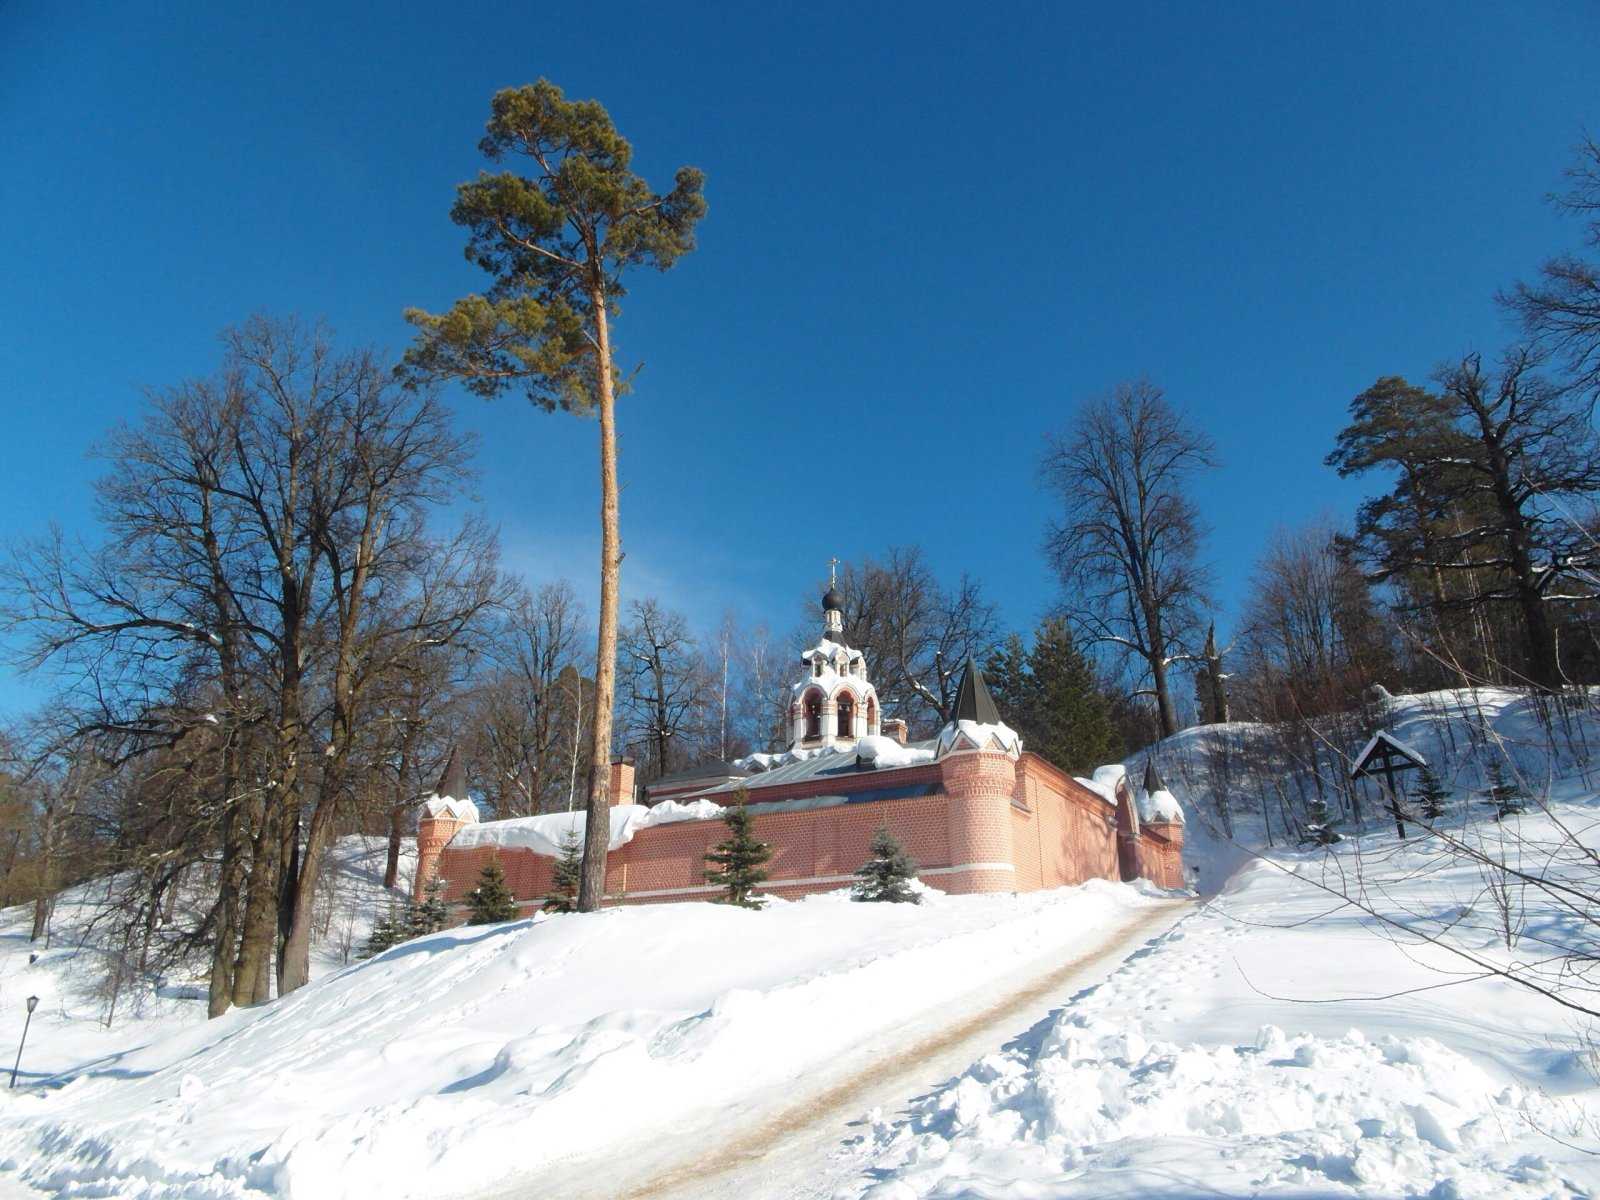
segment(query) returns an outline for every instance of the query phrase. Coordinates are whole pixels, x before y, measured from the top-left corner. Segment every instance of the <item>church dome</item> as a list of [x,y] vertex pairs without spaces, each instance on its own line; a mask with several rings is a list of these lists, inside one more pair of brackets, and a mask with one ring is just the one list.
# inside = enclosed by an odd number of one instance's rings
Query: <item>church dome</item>
[[835,610],[842,610],[843,604],[843,596],[831,585],[822,598],[822,605],[824,612]]

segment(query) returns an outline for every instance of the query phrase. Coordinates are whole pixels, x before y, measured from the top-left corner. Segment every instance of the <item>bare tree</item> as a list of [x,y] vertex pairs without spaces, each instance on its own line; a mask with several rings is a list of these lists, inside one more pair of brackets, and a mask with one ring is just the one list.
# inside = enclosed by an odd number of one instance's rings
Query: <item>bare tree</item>
[[1206,579],[1198,561],[1200,525],[1190,490],[1196,474],[1215,465],[1212,442],[1182,419],[1155,384],[1139,380],[1085,403],[1069,428],[1051,439],[1042,467],[1043,480],[1060,502],[1060,514],[1049,530],[1046,549],[1066,591],[1064,610],[1085,644],[1111,647],[1137,665],[1145,690],[1155,698],[1162,734],[1171,735],[1180,727],[1169,678],[1171,666],[1186,657],[1184,647],[1197,635],[1198,603]]
[[654,598],[629,603],[630,622],[624,629],[619,650],[627,684],[625,703],[630,732],[646,746],[648,775],[657,779],[681,765],[687,754],[683,745],[703,727],[714,690],[703,669],[696,642],[683,615],[663,608]]
[[[984,660],[998,639],[997,615],[978,582],[963,573],[952,589],[941,586],[918,546],[891,548],[882,561],[868,557],[859,564],[845,564],[839,572],[837,588],[846,600],[842,615],[846,640],[861,651],[886,713],[914,722],[923,717],[943,725],[953,710],[961,669],[969,656]],[[805,606],[814,613],[814,599]],[[815,636],[808,628],[803,637]]]
[[[1575,386],[1593,396],[1600,393],[1600,260],[1569,252],[1547,260],[1534,283],[1520,283],[1500,298],[1522,321],[1529,335],[1560,358]],[[1567,171],[1568,191],[1549,197],[1557,209],[1584,222],[1584,243],[1590,251],[1600,252],[1600,141],[1587,136],[1576,149],[1576,161]]]

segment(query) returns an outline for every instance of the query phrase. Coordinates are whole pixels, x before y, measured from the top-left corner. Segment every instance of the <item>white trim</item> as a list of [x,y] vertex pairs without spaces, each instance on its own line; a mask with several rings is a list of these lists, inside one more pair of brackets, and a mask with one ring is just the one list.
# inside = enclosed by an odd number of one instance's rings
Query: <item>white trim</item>
[[[724,889],[714,885],[698,885],[687,887],[609,893],[606,898],[619,900],[716,893]],[[979,871],[1001,871],[1015,873],[1016,867],[1013,863],[991,862],[976,862],[950,866],[919,870],[919,877],[949,875]],[[807,885],[853,882],[859,877],[854,873],[786,880],[770,880],[758,886],[764,890]]]

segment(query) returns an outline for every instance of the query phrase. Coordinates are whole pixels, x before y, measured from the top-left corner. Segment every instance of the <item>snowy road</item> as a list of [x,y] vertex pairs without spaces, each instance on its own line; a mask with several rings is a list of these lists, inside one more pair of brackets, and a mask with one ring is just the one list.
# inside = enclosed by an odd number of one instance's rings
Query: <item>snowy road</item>
[[624,1157],[584,1164],[481,1194],[478,1200],[531,1200],[557,1191],[576,1200],[808,1200],[827,1196],[862,1169],[863,1159],[851,1146],[861,1118],[875,1108],[889,1114],[1003,1045],[1086,988],[1094,987],[1131,954],[1163,936],[1193,908],[1189,902],[1175,901],[1137,912],[1110,930],[1096,949],[1069,958],[1038,960],[993,981],[955,1003],[941,1006],[905,1024],[871,1055],[795,1081],[794,1089],[762,1106],[737,1105],[698,1114],[692,1127],[678,1127],[654,1148],[635,1144]]

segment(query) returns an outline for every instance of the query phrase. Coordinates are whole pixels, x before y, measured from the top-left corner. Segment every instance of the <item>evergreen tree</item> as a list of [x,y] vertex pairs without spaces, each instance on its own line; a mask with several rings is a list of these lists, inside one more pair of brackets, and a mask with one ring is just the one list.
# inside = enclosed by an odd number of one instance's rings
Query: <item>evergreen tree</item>
[[425,936],[444,929],[449,919],[448,907],[444,900],[444,881],[435,875],[424,886],[424,899],[419,903],[412,901],[408,903],[406,915],[406,938]]
[[1421,769],[1417,798],[1418,808],[1423,819],[1430,823],[1443,818],[1448,794],[1441,781],[1430,765]]
[[361,959],[369,959],[382,953],[404,939],[401,916],[392,902],[384,915],[375,922],[367,940],[360,953]]
[[1079,650],[1068,625],[1060,618],[1048,618],[1036,629],[1032,647],[1025,651],[1021,638],[1013,633],[989,658],[984,675],[1003,718],[1022,738],[1025,746],[1067,772],[1084,772],[1121,756],[1123,746],[1111,719],[1110,707],[1088,660]]
[[726,888],[726,894],[719,902],[759,909],[765,901],[755,893],[755,888],[769,877],[763,866],[772,857],[771,845],[757,841],[753,835],[750,816],[746,807],[747,793],[741,788],[735,795],[735,803],[724,808],[723,819],[731,831],[731,836],[718,844],[706,854],[706,882]]
[[470,914],[467,923],[471,925],[493,924],[517,919],[519,912],[514,896],[506,884],[504,873],[497,860],[491,860],[481,871],[477,885],[467,897]]
[[1334,827],[1336,823],[1325,800],[1319,797],[1310,802],[1308,809],[1308,817],[1301,840],[1302,844],[1310,844],[1329,846],[1341,840],[1341,836]]
[[1488,771],[1490,784],[1487,802],[1495,808],[1494,820],[1500,821],[1509,816],[1520,815],[1524,812],[1525,796],[1515,777],[1507,781],[1498,757],[1490,760]]
[[695,246],[695,227],[706,211],[702,171],[680,166],[670,191],[656,192],[631,168],[632,149],[598,101],[570,101],[551,81],[497,91],[480,150],[491,162],[521,168],[488,173],[459,185],[450,219],[468,231],[467,257],[494,278],[485,294],[468,295],[443,314],[407,311],[419,335],[405,362],[415,378],[459,380],[484,397],[518,390],[545,411],[560,409],[598,418],[601,504],[601,562],[591,761],[595,764],[586,809],[586,839],[579,907],[588,912],[599,908],[604,888],[608,821],[607,770],[612,738],[621,566],[615,399],[626,380],[620,378],[611,339],[611,321],[625,292],[624,277],[638,267],[666,271]]
[[542,905],[542,911],[557,913],[577,912],[577,899],[582,867],[581,841],[574,832],[569,832],[562,842],[562,853],[555,865],[551,888],[544,898]]
[[856,873],[859,878],[852,890],[853,900],[867,902],[920,903],[920,895],[909,886],[917,877],[917,866],[885,826],[880,826],[874,835],[871,845],[871,857]]

